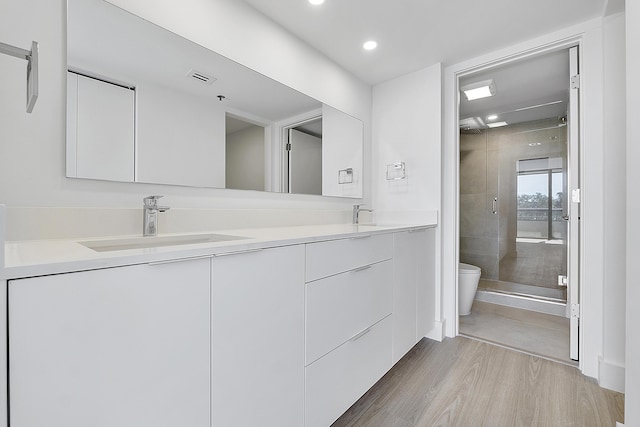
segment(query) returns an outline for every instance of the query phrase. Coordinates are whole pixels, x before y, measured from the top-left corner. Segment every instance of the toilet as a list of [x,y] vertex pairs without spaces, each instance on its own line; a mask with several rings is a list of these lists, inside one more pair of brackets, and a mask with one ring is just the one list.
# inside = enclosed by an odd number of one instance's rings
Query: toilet
[[473,302],[481,274],[481,270],[479,267],[472,265],[463,263],[459,263],[458,301],[459,315],[466,315],[470,314]]

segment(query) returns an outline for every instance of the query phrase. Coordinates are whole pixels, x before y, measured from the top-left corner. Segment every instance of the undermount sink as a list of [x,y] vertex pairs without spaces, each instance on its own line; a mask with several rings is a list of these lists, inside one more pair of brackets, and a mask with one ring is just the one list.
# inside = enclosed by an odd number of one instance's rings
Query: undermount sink
[[196,235],[153,236],[147,237],[122,238],[107,240],[101,240],[78,242],[82,245],[97,252],[104,252],[136,249],[140,249],[193,244],[211,243],[244,239],[247,237],[217,234],[198,234]]

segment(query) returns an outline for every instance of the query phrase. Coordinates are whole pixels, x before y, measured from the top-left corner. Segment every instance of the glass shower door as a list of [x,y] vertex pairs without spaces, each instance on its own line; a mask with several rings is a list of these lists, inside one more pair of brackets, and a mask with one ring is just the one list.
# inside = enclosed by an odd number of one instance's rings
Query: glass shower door
[[509,283],[516,293],[562,301],[566,301],[566,287],[559,285],[559,276],[566,276],[566,227],[563,217],[566,211],[566,181],[567,147],[566,128],[561,120],[552,118],[538,121],[523,123],[500,130],[496,138],[499,151],[499,235],[500,254],[499,265],[499,281]]

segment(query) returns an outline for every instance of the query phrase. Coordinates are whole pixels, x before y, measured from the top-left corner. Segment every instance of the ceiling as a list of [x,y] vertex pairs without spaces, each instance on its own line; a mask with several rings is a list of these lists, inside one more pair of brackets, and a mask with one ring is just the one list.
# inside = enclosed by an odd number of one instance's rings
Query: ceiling
[[482,123],[491,122],[486,117],[491,114],[499,115],[494,121],[505,121],[509,124],[525,122],[549,118],[556,118],[566,115],[569,96],[569,51],[566,49],[507,64],[462,77],[459,82],[461,88],[468,84],[492,79],[496,87],[496,94],[491,97],[468,101],[464,95],[460,95],[460,116],[462,128],[485,128]]
[[[439,62],[451,64],[600,16],[607,10],[607,0],[434,0],[327,0],[323,5],[313,6],[306,0],[243,0],[278,24],[346,69],[365,82],[374,85]],[[373,51],[364,51],[361,44],[368,39],[378,40],[378,48]]]

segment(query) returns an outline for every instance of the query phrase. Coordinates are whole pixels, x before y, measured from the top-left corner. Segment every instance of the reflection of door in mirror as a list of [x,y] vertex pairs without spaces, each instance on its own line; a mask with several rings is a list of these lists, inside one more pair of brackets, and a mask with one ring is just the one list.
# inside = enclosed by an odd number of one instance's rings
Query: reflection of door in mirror
[[227,114],[225,119],[226,147],[225,159],[226,188],[235,189],[265,191],[265,128],[233,116]]
[[287,166],[288,174],[288,192],[298,194],[307,194],[322,195],[322,137],[321,133],[322,125],[322,119],[315,120],[290,129],[288,133],[287,153],[288,162]]
[[67,176],[71,177],[131,182],[134,180],[134,129],[135,89],[68,71],[67,76]]

